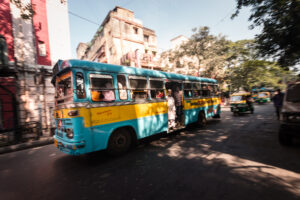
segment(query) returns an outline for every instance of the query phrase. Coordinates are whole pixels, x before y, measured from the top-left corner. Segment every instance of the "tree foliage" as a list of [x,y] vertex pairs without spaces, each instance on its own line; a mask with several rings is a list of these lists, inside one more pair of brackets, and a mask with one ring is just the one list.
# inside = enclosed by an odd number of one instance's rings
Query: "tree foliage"
[[281,68],[276,62],[272,62],[261,60],[247,60],[240,65],[232,68],[228,71],[229,73],[228,80],[231,85],[232,90],[237,90],[242,88],[243,89],[249,91],[254,87],[260,87],[265,86],[263,87],[284,88],[284,82],[297,78],[293,72],[287,71]]
[[[203,76],[215,78],[222,78],[224,73],[224,66],[226,59],[226,53],[228,50],[228,42],[225,37],[220,35],[218,36],[210,35],[208,27],[202,27],[198,28],[194,28],[193,31],[194,33],[187,42],[183,43],[178,50],[172,52],[170,59],[171,61],[177,63],[176,66],[179,67],[182,63],[188,66],[189,70],[194,70],[199,76]],[[188,61],[186,63],[182,62],[182,60]]]
[[262,33],[257,35],[256,37],[258,45],[258,49],[261,56],[270,56],[276,59],[282,67],[292,66],[300,63],[300,1],[298,0],[236,0],[237,2],[236,12],[232,16],[232,18],[236,17],[239,13],[240,10],[244,7],[251,7],[252,14],[250,15],[249,19],[253,24],[249,27],[253,28],[256,26],[262,26],[263,28]]

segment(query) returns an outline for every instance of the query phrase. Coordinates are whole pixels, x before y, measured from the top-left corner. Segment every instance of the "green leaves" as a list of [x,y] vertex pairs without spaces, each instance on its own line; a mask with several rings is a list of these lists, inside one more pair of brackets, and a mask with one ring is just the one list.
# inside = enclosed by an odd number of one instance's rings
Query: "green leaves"
[[236,11],[232,16],[232,18],[236,17],[242,7],[251,7],[252,13],[249,18],[249,21],[252,21],[252,27],[259,26],[263,27],[262,33],[257,35],[256,40],[257,38],[258,48],[260,56],[270,56],[277,60],[281,67],[286,68],[300,63],[300,1],[298,0],[237,0],[237,4]]
[[272,62],[263,60],[249,60],[244,62],[238,66],[232,67],[229,71],[230,76],[228,77],[228,81],[230,81],[233,90],[237,90],[241,88],[246,89],[244,90],[250,91],[254,87],[260,87],[264,86],[265,87],[282,88],[285,86],[282,84],[288,80],[296,78],[296,77],[291,71],[286,71],[279,66],[276,62]]

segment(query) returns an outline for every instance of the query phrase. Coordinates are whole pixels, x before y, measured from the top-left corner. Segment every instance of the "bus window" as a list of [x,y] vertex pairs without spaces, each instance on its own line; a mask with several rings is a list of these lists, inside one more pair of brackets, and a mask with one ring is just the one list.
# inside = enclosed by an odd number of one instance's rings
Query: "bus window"
[[200,83],[193,83],[193,96],[196,97],[200,97],[201,95],[201,87]]
[[128,98],[128,96],[126,84],[126,79],[125,75],[117,75],[118,87],[119,92],[119,96],[120,100],[127,100]]
[[91,91],[92,101],[97,101],[95,102],[102,101],[113,101],[115,100],[115,96],[113,84],[113,80],[111,75],[105,75],[95,74],[91,74],[90,77]]
[[214,96],[218,96],[219,94],[219,89],[218,85],[214,84],[216,85],[213,85],[213,92]]
[[84,99],[86,96],[84,83],[84,79],[83,74],[78,72],[77,74],[76,72],[76,90],[77,98],[80,99]]
[[55,96],[57,104],[64,103],[71,101],[72,101],[72,96],[73,91],[72,82],[71,72],[68,73],[63,75],[60,75],[62,76],[57,78],[56,89],[56,96]]
[[207,97],[210,96],[209,90],[208,89],[208,85],[206,83],[202,83],[204,84],[201,84],[202,91],[202,95],[203,97]]
[[192,84],[190,83],[184,83],[184,96],[188,98],[192,97]]
[[146,77],[130,76],[129,79],[130,86],[131,92],[131,97],[133,100],[137,100],[146,99],[148,98],[147,85],[147,81]]
[[212,86],[212,84],[208,84],[209,97],[210,96],[214,96],[213,84]]
[[151,97],[153,99],[164,99],[165,97],[164,92],[163,88],[164,90],[164,84],[162,80],[150,80]]

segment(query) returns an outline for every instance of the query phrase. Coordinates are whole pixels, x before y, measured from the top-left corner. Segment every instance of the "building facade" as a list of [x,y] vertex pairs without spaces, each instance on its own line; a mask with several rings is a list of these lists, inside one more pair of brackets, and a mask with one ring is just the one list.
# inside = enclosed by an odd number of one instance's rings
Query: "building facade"
[[154,31],[143,26],[142,22],[140,20],[136,19],[133,12],[127,9],[119,7],[116,7],[109,12],[94,36],[92,40],[88,43],[80,43],[77,48],[77,58],[91,61],[114,64],[154,69],[160,69],[157,54],[157,39]]
[[67,0],[21,0],[23,5],[31,5],[34,12],[33,17],[27,18],[23,16],[22,10],[9,0],[0,0],[0,100],[0,132],[17,131],[19,135],[28,124],[39,124],[40,128],[44,134],[48,134],[53,126],[51,113],[54,106],[54,88],[50,82],[52,74],[52,66],[56,63],[58,59],[69,59],[71,56],[68,9]]

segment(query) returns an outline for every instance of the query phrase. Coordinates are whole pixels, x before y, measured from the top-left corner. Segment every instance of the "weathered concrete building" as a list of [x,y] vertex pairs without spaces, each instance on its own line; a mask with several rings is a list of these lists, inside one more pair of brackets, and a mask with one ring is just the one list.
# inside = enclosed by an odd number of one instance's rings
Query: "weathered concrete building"
[[26,128],[32,125],[43,130],[43,134],[48,134],[53,126],[51,113],[54,106],[54,88],[50,82],[52,74],[52,67],[58,59],[67,59],[71,57],[69,29],[68,7],[66,0],[21,0],[23,5],[31,4],[35,14],[30,19],[25,19],[17,6],[9,0],[0,0],[0,61],[0,133],[12,131],[21,135]]
[[119,7],[116,7],[109,12],[94,36],[92,40],[88,43],[80,43],[77,48],[77,57],[80,59],[98,62],[139,67],[154,69],[160,69],[157,56],[157,39],[154,31],[143,26],[142,21],[136,19],[133,12],[127,9]]

